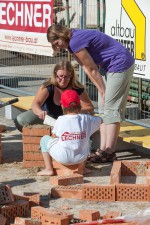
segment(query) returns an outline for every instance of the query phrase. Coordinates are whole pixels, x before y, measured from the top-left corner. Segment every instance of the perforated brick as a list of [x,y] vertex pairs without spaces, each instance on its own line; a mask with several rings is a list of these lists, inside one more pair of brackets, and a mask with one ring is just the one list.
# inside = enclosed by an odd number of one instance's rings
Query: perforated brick
[[15,201],[20,200],[24,200],[29,202],[29,198],[25,196],[22,196],[13,194],[14,198]]
[[83,188],[83,192],[82,199],[85,200],[102,201],[115,201],[115,185],[87,185],[85,186],[84,184]]
[[70,185],[79,184],[83,183],[83,175],[77,174],[71,174],[73,175],[63,176],[51,176],[50,178],[50,182],[52,186],[56,186],[58,185],[65,186]]
[[6,220],[7,220],[1,213],[0,216],[0,225],[5,225],[6,224]]
[[8,223],[13,222],[15,218],[15,217],[19,216],[20,217],[28,217],[29,204],[28,201],[22,200],[18,200],[16,201],[15,201],[6,205],[1,206],[0,209],[1,213],[5,218],[6,216],[7,222]]
[[0,185],[0,204],[2,205],[8,203],[10,203],[14,201],[14,199],[11,188],[9,185]]
[[31,218],[34,219],[40,219],[38,220],[42,221],[43,216],[54,216],[54,214],[57,218],[57,216],[61,216],[69,218],[69,220],[73,218],[73,214],[72,214],[68,212],[61,211],[52,209],[49,208],[49,209],[41,207],[42,206],[38,206],[36,207],[32,207],[31,210]]
[[149,185],[131,184],[117,184],[116,187],[116,201],[143,201],[141,202],[145,201],[148,202],[150,201],[150,187]]
[[79,213],[79,219],[89,221],[95,221],[100,219],[100,212],[95,210],[80,210]]
[[55,198],[55,197],[58,198],[58,197],[61,198],[69,198],[82,199],[82,187],[80,186],[55,186],[57,187],[53,187],[51,190],[51,196]]

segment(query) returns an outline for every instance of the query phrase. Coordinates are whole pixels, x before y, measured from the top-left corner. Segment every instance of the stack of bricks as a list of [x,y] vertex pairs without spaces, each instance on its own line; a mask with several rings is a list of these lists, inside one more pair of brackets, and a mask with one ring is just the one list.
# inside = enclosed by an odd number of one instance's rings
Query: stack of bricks
[[43,167],[44,165],[43,157],[40,148],[40,142],[41,138],[45,135],[51,135],[51,127],[47,125],[42,125],[39,124],[35,125],[29,125],[25,127],[23,127],[23,167],[27,168],[38,167]]
[[2,132],[2,128],[0,126],[0,165],[2,162],[2,144],[1,140]]
[[18,216],[24,217],[28,217],[29,203],[28,201],[23,199],[19,199],[19,195],[17,201],[12,193],[11,189],[9,185],[1,185],[0,188],[0,213],[3,217],[3,222],[6,218],[6,223],[9,224],[14,221],[15,217]]

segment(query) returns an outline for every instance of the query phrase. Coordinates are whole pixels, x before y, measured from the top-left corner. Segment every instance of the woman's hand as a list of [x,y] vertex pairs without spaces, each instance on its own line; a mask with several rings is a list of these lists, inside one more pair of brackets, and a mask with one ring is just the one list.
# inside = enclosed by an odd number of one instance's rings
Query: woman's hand
[[38,89],[37,95],[36,93],[35,97],[34,100],[33,100],[31,108],[34,114],[38,116],[40,119],[44,120],[46,115],[47,115],[47,112],[42,110],[42,106],[48,97],[49,96],[49,92],[48,92],[47,88],[46,88],[42,86]]
[[44,120],[46,115],[47,115],[47,112],[45,111],[41,111],[37,114],[40,119]]

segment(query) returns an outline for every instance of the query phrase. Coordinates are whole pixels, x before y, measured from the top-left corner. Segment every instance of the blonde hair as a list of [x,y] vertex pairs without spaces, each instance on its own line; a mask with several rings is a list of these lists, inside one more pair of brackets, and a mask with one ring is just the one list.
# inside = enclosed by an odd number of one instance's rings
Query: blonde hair
[[64,70],[64,69],[71,73],[71,77],[69,83],[69,84],[73,89],[84,88],[84,86],[80,83],[73,67],[71,63],[69,62],[71,61],[63,61],[65,60],[58,62],[55,66],[53,72],[52,77],[45,82],[44,82],[43,86],[46,87],[52,84],[55,86],[59,85],[58,84],[58,82],[56,78],[57,74],[57,71],[60,70]]
[[[71,30],[68,28],[59,24],[54,24],[48,28],[47,33],[47,38],[48,42],[53,43],[56,40],[60,39],[64,41],[69,44],[70,39],[71,35]],[[56,47],[52,44],[52,47],[55,52],[57,50]]]

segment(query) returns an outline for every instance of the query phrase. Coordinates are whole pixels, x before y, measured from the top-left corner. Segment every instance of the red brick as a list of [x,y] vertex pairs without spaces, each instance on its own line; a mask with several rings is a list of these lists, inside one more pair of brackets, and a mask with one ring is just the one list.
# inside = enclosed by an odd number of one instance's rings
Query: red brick
[[71,185],[73,186],[58,186],[51,188],[51,197],[58,198],[58,197],[61,198],[69,198],[82,199],[82,187],[80,186],[75,186]]
[[44,166],[44,161],[23,161],[23,167],[26,168],[39,167],[44,167],[45,165]]
[[7,223],[13,222],[15,218],[15,217],[19,216],[20,217],[28,217],[29,203],[28,201],[22,200],[18,200],[11,203],[6,204],[8,205],[0,206],[0,211],[3,216],[7,218]]
[[111,201],[115,201],[115,185],[99,185],[95,184],[89,185],[89,184],[87,185],[83,185],[82,199],[84,200],[101,201],[107,201],[105,202]]
[[52,176],[50,177],[50,181],[51,185],[55,186],[59,185],[64,186],[70,185],[79,184],[83,183],[83,175],[77,174],[71,174],[73,175],[63,176]]
[[7,220],[1,213],[0,216],[0,225],[5,225],[6,224],[6,220]]
[[29,136],[23,136],[23,144],[37,144],[35,145],[39,144],[40,147],[40,141],[42,137],[36,136],[35,137]]
[[27,218],[15,217],[15,224],[24,225],[42,225],[42,223],[40,221],[36,220],[32,220],[31,218]]
[[27,153],[28,152],[39,152],[37,153],[41,152],[39,144],[32,144],[28,143],[30,144],[23,144],[23,152]]
[[73,214],[72,214],[68,212],[67,213],[63,211],[63,212],[58,210],[54,210],[49,208],[49,209],[39,206],[35,207],[32,207],[31,210],[31,218],[34,219],[39,219],[41,221],[44,215],[45,216],[55,216],[53,215],[57,216],[61,216],[69,218],[70,221],[73,217]]
[[115,161],[114,163],[113,161],[113,165],[110,175],[110,184],[115,184],[120,183],[121,177],[121,161]]
[[58,217],[54,216],[44,216],[42,219],[42,225],[69,225],[69,218],[62,216],[56,216]]
[[124,176],[142,176],[146,174],[147,165],[148,165],[146,161],[134,161],[128,160],[124,160],[120,162],[122,163],[121,168],[122,166],[121,170],[121,174]]
[[103,219],[107,219],[114,218],[121,216],[123,214],[119,211],[108,211],[103,215]]
[[89,221],[95,221],[100,219],[100,212],[95,210],[80,210],[79,213],[79,219]]
[[39,152],[32,153],[34,152],[30,152],[26,153],[28,152],[23,152],[23,160],[28,161],[43,161],[43,157],[41,152],[37,153]]
[[2,162],[2,146],[0,142],[0,165]]
[[54,160],[53,161],[53,167],[56,175],[60,176],[64,176],[65,174],[65,176],[70,175],[76,173],[81,174],[82,176],[83,172],[84,166],[85,163],[83,162],[79,164],[71,165],[64,165]]
[[13,194],[14,198],[15,201],[20,200],[24,200],[29,202],[29,198],[24,196],[17,195]]
[[23,128],[23,136],[39,136],[41,137],[45,135],[51,135],[51,130],[50,126],[46,125],[34,124],[36,125],[31,125],[24,127]]
[[150,184],[150,164],[146,171],[146,181],[149,186]]
[[2,162],[2,145],[1,138],[2,128],[0,126],[0,165]]
[[10,185],[3,185],[1,186],[0,184],[0,204],[2,205],[8,203],[10,203],[14,201],[14,199]]
[[116,187],[116,201],[135,201],[133,202],[137,201],[148,202],[150,201],[150,187],[149,185],[131,184],[117,184]]
[[28,197],[29,201],[29,208],[30,208],[34,206],[39,206],[40,204],[40,195],[41,194],[32,192],[28,193],[30,192],[25,192],[24,195],[26,197]]

